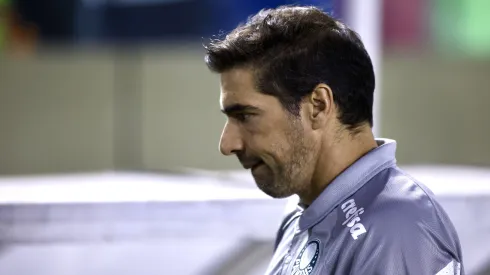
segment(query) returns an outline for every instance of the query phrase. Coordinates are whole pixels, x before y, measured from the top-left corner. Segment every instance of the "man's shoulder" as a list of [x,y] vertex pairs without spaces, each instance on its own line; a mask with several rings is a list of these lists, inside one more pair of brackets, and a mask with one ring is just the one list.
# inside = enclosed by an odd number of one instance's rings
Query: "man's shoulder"
[[[447,218],[442,208],[438,203],[432,192],[424,185],[397,167],[393,167],[384,170],[375,176],[365,185],[352,196],[351,200],[355,201],[358,208],[363,208],[365,221],[372,226],[379,226],[379,224],[389,223],[391,228],[396,227],[395,221],[401,225],[414,222],[429,221],[436,219],[443,219]],[[348,200],[342,203],[339,208],[344,213],[348,205]]]
[[393,167],[384,170],[373,178],[350,198],[340,204],[337,211],[342,216],[341,223],[348,226],[356,226],[354,215],[367,233],[362,237],[397,241],[409,240],[413,238],[423,238],[431,236],[445,243],[449,246],[458,246],[458,241],[456,232],[450,219],[431,191],[424,185],[397,167]]
[[425,218],[424,214],[431,215],[440,210],[440,207],[432,191],[423,184],[397,167],[391,167],[382,171],[369,180],[363,187],[353,194],[352,198],[356,201],[358,205],[362,205],[365,210],[370,210],[366,216],[373,216],[396,215],[391,218],[395,218],[402,215],[406,218],[412,218],[416,219]]
[[460,274],[462,258],[458,236],[449,218],[430,190],[421,183],[398,168],[394,167],[384,170],[374,177],[352,196],[340,204],[337,211],[340,216],[342,228],[338,236],[346,236],[340,239],[345,250],[343,255],[353,261],[351,272],[356,273],[365,272],[371,274],[394,274],[393,269],[405,274]]

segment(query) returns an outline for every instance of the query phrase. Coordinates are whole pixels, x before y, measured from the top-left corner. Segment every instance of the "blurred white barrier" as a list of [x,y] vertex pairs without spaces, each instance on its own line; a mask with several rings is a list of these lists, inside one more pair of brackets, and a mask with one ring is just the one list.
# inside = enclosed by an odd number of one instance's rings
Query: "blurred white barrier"
[[[107,275],[214,274],[253,275],[262,274],[268,261],[277,227],[286,208],[295,204],[296,197],[285,200],[274,200],[267,197],[256,188],[247,172],[229,172],[181,176],[144,173],[105,173],[55,176],[0,178],[0,274],[25,275],[35,274],[40,275]],[[485,212],[490,209],[490,170],[462,167],[419,166],[403,168],[434,191],[452,219],[461,238],[467,274],[484,274],[480,271],[490,266],[490,217]]]
[[221,180],[206,177],[131,173],[100,173],[73,175],[0,178],[0,274],[19,275],[112,275],[207,274],[222,264],[221,259],[239,250],[249,242],[258,243],[273,240],[286,201],[270,199],[254,188],[235,187]]

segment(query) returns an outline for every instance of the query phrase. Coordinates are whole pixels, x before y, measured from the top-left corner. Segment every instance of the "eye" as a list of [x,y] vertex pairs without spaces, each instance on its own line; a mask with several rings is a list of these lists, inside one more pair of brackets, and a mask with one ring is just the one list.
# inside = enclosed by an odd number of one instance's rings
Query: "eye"
[[246,121],[250,120],[253,115],[254,114],[244,113],[239,113],[235,114],[234,118],[241,122],[248,122]]

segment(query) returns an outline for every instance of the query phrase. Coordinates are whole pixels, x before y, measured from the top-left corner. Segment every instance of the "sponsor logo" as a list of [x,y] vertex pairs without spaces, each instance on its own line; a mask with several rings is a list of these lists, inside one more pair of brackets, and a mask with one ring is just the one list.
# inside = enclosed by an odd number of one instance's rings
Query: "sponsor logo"
[[341,208],[345,216],[345,220],[342,225],[348,227],[351,235],[354,240],[355,240],[361,235],[367,232],[364,226],[361,222],[360,214],[361,216],[364,212],[364,208],[357,208],[356,204],[354,199],[350,199],[342,204]]
[[298,255],[293,265],[291,275],[310,275],[313,271],[313,270],[317,263],[319,255],[320,247],[320,242],[316,240],[308,242]]

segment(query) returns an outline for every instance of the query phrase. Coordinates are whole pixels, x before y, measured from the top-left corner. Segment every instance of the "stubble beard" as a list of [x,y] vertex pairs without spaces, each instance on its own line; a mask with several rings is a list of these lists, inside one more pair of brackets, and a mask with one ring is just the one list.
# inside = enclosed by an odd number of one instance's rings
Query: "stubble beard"
[[300,125],[293,125],[296,123],[293,122],[288,140],[291,145],[288,152],[284,155],[289,157],[281,164],[280,164],[273,169],[269,167],[271,178],[263,181],[257,181],[257,186],[266,194],[274,198],[285,198],[295,194],[302,193],[308,186],[307,178],[305,168],[309,163],[312,157],[312,145],[305,142],[304,131]]

